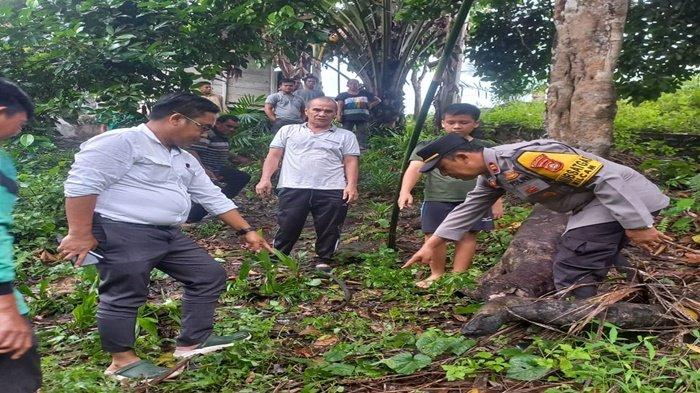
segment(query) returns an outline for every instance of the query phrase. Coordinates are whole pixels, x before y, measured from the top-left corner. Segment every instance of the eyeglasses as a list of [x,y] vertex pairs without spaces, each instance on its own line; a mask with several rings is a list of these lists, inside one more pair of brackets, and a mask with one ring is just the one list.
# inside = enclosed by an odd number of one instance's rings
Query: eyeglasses
[[186,119],[190,121],[199,127],[202,131],[207,132],[212,130],[214,126],[207,124],[203,124],[180,113],[176,112],[175,113],[180,115]]

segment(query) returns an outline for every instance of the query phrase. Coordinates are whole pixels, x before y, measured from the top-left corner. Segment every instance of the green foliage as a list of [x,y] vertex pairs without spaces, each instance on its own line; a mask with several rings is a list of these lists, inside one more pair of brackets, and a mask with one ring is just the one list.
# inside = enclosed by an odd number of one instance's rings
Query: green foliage
[[[623,42],[615,77],[618,96],[638,102],[657,98],[661,93],[673,91],[698,71],[696,66],[700,61],[693,32],[698,28],[697,16],[700,12],[700,4],[693,1],[637,0],[630,3]],[[486,2],[473,16],[469,56],[474,62],[478,74],[485,80],[494,82],[494,95],[506,100],[523,95],[544,84],[547,78],[554,39],[553,3],[548,1],[521,0],[517,1],[497,0]]]
[[383,360],[380,362],[386,365],[397,373],[405,375],[412,374],[421,369],[429,365],[433,360],[428,356],[420,353],[414,355],[408,352],[403,352]]
[[[663,210],[661,214],[663,218],[658,225],[659,230],[666,231],[670,230],[677,234],[685,234],[689,233],[695,229],[694,222],[694,218],[688,214],[700,211],[700,202],[699,193],[700,187],[692,189],[696,193],[691,197],[687,198],[673,199],[670,207]],[[696,180],[700,175],[695,176]]]
[[497,106],[491,109],[484,110],[480,119],[481,123],[488,126],[513,125],[531,129],[544,129],[544,122],[545,102],[530,102],[514,101],[505,104]]
[[26,249],[54,242],[56,234],[62,231],[66,226],[63,210],[63,183],[72,160],[72,152],[58,149],[48,138],[40,136],[35,137],[32,144],[25,147],[21,138],[30,134],[25,134],[9,144],[9,151],[16,163],[18,170],[19,197],[16,205],[12,230],[18,244]]
[[683,84],[675,93],[663,93],[656,101],[645,101],[636,105],[626,101],[618,101],[618,111],[614,122],[615,132],[615,144],[618,149],[626,150],[634,148],[639,143],[639,134],[643,132],[698,133],[700,129],[700,77],[697,76]]
[[552,41],[554,34],[551,3],[533,0],[512,1],[498,0],[488,2],[487,6],[483,7],[472,14],[472,18],[475,28],[471,29],[470,47],[468,56],[475,64],[477,73],[483,80],[494,82],[493,93],[502,99],[512,99],[532,90],[541,85],[548,75]]
[[[273,41],[276,49],[302,41],[306,33],[301,30],[306,24],[297,18],[298,23],[287,23],[294,18],[295,2],[250,0],[220,1],[153,0],[149,1],[121,0],[67,0],[25,1],[11,0],[0,7],[0,74],[18,82],[35,98],[40,114],[68,116],[70,107],[74,116],[90,101],[98,102],[101,110],[116,111],[121,114],[139,116],[136,112],[143,100],[151,101],[170,90],[188,90],[197,76],[186,69],[193,67],[203,77],[209,79],[238,67],[245,67],[250,58],[260,60],[269,48],[264,43]],[[285,36],[288,40],[263,41],[265,29],[270,36]]]

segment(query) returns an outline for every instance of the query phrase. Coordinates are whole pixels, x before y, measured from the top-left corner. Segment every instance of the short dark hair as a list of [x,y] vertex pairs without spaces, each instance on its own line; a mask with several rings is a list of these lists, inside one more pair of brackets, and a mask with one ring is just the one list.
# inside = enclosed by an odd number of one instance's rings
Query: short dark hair
[[228,114],[226,114],[218,117],[216,121],[218,123],[223,123],[230,120],[235,120],[233,121],[239,122],[240,120],[237,116]]
[[151,120],[160,120],[176,112],[191,118],[197,117],[206,112],[217,113],[220,111],[219,107],[215,104],[207,99],[192,93],[186,92],[174,92],[161,97],[153,106],[149,118]]
[[442,158],[450,159],[454,159],[457,154],[460,153],[465,153],[478,152],[483,151],[484,147],[483,145],[477,144],[470,144],[468,147],[464,148],[459,148],[448,153],[443,156]]
[[0,77],[0,106],[6,107],[6,115],[11,116],[21,112],[25,112],[28,119],[32,119],[34,116],[34,111],[35,109],[34,104],[28,94],[14,83]]
[[278,87],[282,85],[283,84],[287,83],[296,84],[296,80],[289,78],[283,78],[279,81],[278,86]]
[[309,81],[307,80],[312,79],[316,81],[320,80],[317,78],[319,77],[317,77],[313,75],[308,75],[303,78],[304,81]]
[[479,120],[480,114],[481,112],[479,108],[473,105],[465,103],[454,103],[446,107],[443,113],[443,120],[446,115],[450,115],[454,116],[459,115],[467,115],[471,116],[475,120]]

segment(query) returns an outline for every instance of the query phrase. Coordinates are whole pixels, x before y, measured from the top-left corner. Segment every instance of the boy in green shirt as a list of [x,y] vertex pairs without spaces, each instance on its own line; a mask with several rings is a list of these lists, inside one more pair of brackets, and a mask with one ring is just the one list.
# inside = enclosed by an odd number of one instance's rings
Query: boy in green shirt
[[[439,171],[432,171],[427,174],[424,190],[424,200],[421,210],[421,228],[427,241],[447,215],[451,211],[465,200],[468,192],[476,186],[476,180],[465,181],[442,175]],[[503,213],[502,199],[499,199],[492,207],[492,213],[483,217],[481,222],[473,227],[461,240],[456,243],[455,250],[453,271],[457,273],[468,270],[476,250],[476,232],[493,230],[493,220],[502,217]],[[470,135],[479,125],[480,110],[474,105],[459,103],[450,105],[445,109],[442,121],[442,128],[449,133],[456,133],[471,141],[475,139]],[[421,177],[420,169],[424,162],[416,153],[430,142],[426,141],[418,144],[412,153],[411,162],[403,177],[401,190],[398,202],[400,209],[413,205],[413,198],[411,192]],[[425,289],[445,273],[447,247],[444,243],[441,248],[435,251],[433,259],[430,264],[431,274],[427,279],[420,281],[415,285]],[[476,140],[486,146],[492,145],[486,141]]]
[[[10,158],[0,149],[0,383],[3,392],[34,392],[40,387],[41,379],[39,364],[40,360],[36,348],[30,323],[26,318],[28,309],[21,296],[13,286],[15,275],[15,267],[13,259],[13,238],[9,231],[12,221],[12,211],[18,190],[15,168]],[[29,97],[19,87],[0,77],[0,141],[11,138],[20,132],[25,122],[33,117],[34,107]]]

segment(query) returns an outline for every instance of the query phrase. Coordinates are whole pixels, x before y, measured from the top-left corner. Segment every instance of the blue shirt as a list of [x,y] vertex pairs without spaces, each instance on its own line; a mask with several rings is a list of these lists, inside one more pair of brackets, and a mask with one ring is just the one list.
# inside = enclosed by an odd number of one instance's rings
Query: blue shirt
[[[16,170],[10,157],[0,149],[0,258],[0,286],[11,286],[15,278],[15,265],[13,259],[13,238],[9,231],[12,224],[12,211],[17,197]],[[28,309],[21,295],[16,289],[13,289],[19,313],[24,314],[28,313]]]

